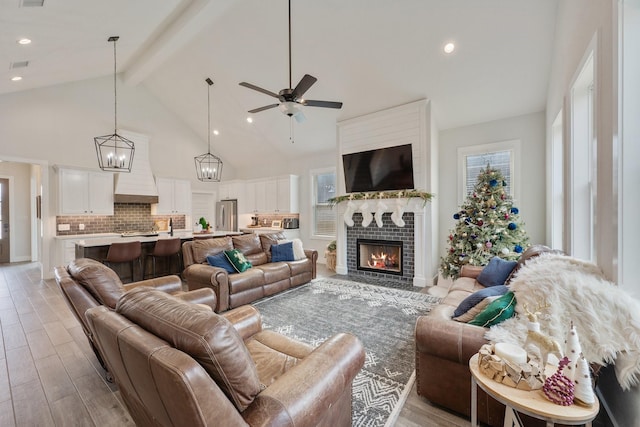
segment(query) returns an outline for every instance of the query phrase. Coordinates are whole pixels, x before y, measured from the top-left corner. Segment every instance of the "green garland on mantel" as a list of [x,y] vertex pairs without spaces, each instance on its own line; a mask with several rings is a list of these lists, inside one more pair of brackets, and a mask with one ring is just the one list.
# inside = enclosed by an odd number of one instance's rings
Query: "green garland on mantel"
[[431,193],[415,190],[402,190],[400,191],[367,192],[356,193],[352,193],[348,195],[339,196],[328,199],[328,202],[332,207],[343,201],[356,200],[369,200],[384,199],[407,198],[422,198],[424,205],[435,196]]

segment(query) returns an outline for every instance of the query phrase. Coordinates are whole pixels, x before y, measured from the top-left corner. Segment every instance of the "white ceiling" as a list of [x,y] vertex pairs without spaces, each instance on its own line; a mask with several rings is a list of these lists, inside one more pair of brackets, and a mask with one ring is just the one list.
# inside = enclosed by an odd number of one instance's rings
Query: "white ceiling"
[[[247,110],[273,103],[273,98],[237,85],[243,80],[274,92],[288,87],[287,0],[116,0],[104,1],[68,0],[45,0],[43,8],[19,7],[22,0],[0,0],[0,94],[113,74],[112,46],[106,42],[109,36],[118,35],[118,71],[123,73],[126,85],[142,84],[206,141],[207,137],[207,76],[216,82],[212,89],[212,128],[218,129],[221,135],[212,138],[212,151],[233,164],[251,164],[275,153],[289,158],[323,152],[335,148],[336,122],[424,98],[431,99],[438,127],[444,129],[540,111],[545,107],[558,0],[292,0],[292,25],[293,87],[305,73],[319,79],[304,96],[309,99],[343,101],[342,110],[305,107],[306,122],[294,125],[295,144],[289,143],[290,120],[277,109],[256,113],[253,124],[246,123]],[[458,46],[452,55],[444,55],[441,47],[450,40]],[[12,62],[29,60],[26,70],[9,69]],[[23,36],[33,40],[32,45],[20,46],[16,41]],[[25,77],[19,83],[9,81],[16,73]]]

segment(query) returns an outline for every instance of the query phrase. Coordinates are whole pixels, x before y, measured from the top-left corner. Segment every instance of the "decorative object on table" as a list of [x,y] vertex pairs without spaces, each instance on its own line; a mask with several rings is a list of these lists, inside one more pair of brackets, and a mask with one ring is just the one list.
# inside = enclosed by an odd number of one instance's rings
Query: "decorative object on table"
[[543,391],[546,398],[552,402],[564,406],[570,406],[574,400],[574,391],[575,385],[570,379],[563,374],[563,369],[569,364],[569,360],[566,356],[561,359],[560,360],[557,371],[550,377],[546,379],[543,387]]
[[208,230],[209,226],[209,224],[205,218],[204,217],[200,217],[199,221],[198,221],[201,226],[201,231],[205,231]]
[[538,304],[534,312],[530,312],[525,302],[523,307],[528,317],[529,321],[527,325],[527,334],[524,346],[525,350],[529,351],[535,355],[539,364],[539,368],[543,373],[548,360],[548,355],[553,354],[559,359],[563,357],[562,350],[559,343],[554,339],[548,335],[541,333],[538,317],[541,313],[539,310],[549,308],[548,304]]
[[569,359],[570,363],[568,364],[565,373],[565,375],[573,381],[575,380],[576,373],[577,367],[579,360],[582,355],[582,350],[579,339],[578,334],[572,321],[570,324],[570,328],[567,334],[567,338],[565,340],[565,354]]
[[223,164],[222,160],[218,157],[211,154],[211,119],[210,96],[210,88],[214,83],[210,78],[206,78],[205,81],[208,86],[208,93],[207,97],[208,109],[208,115],[207,119],[208,125],[207,135],[208,143],[208,152],[204,154],[194,157],[197,177],[200,181],[207,182],[218,182],[221,180]]
[[122,172],[131,172],[134,157],[135,147],[133,142],[117,133],[117,77],[116,54],[116,46],[119,36],[113,36],[108,39],[109,42],[113,42],[114,60],[114,72],[113,76],[114,86],[114,134],[96,137],[95,136],[94,141],[100,169],[105,171]]
[[457,278],[463,265],[485,266],[493,256],[497,256],[509,260],[517,260],[520,256],[521,252],[529,246],[529,238],[524,229],[524,224],[520,218],[518,208],[513,206],[513,201],[506,191],[506,183],[502,174],[499,170],[488,165],[480,173],[476,184],[472,192],[459,210],[452,216],[457,222],[449,237],[450,247],[446,256],[441,258],[440,269],[444,277]]
[[536,390],[542,388],[544,381],[543,374],[539,369],[537,364],[533,364],[528,360],[526,352],[520,347],[503,343],[486,344],[481,347],[479,351],[478,364],[479,370],[486,376],[498,382],[508,386],[523,390]]
[[590,407],[594,405],[596,400],[594,392],[588,363],[582,354],[580,354],[576,366],[575,375],[573,381],[575,385],[574,394],[574,402],[582,406]]

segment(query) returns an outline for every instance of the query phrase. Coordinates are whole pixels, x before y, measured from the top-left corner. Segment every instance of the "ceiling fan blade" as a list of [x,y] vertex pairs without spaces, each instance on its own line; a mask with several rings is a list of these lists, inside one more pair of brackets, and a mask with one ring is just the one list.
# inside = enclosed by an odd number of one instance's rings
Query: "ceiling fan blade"
[[324,101],[314,100],[306,100],[302,103],[306,106],[317,107],[329,108],[340,109],[344,103],[340,102]]
[[279,95],[272,92],[249,83],[245,82],[240,82],[239,85],[255,90],[270,96],[277,98],[279,98]]
[[279,104],[275,103],[277,104],[273,104],[261,107],[251,110],[247,111],[250,113],[255,113],[263,111],[269,109],[277,107]]
[[305,74],[292,93],[294,99],[297,99],[303,96],[303,95],[318,79],[308,74]]

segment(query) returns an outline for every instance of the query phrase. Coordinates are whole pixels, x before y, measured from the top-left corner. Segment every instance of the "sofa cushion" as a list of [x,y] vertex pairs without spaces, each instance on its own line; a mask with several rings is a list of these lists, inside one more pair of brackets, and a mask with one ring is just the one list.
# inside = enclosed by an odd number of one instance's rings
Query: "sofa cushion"
[[224,251],[233,249],[232,237],[226,236],[224,237],[210,239],[196,240],[192,242],[192,251],[194,262],[199,264],[207,262],[206,257],[210,255],[215,255]]
[[245,409],[260,391],[260,383],[256,367],[242,339],[231,323],[225,318],[213,312],[182,301],[165,293],[148,288],[137,288],[125,294],[118,302],[116,311],[138,325],[168,342],[173,346],[194,358],[207,372],[240,411]]
[[254,233],[251,233],[232,237],[233,245],[234,249],[239,250],[242,254],[247,255],[256,254],[262,251],[262,245],[261,247],[260,239],[258,235]]
[[517,264],[516,261],[505,260],[499,257],[494,256],[479,274],[476,280],[484,286],[487,287],[503,285]]
[[294,257],[293,244],[292,242],[286,242],[284,243],[280,243],[275,245],[271,245],[271,262],[294,261]]
[[225,269],[228,273],[233,274],[231,273],[236,273],[234,266],[230,263],[225,253],[221,251],[221,253],[214,255],[207,256],[207,262],[212,266]]
[[475,318],[479,314],[492,302],[501,296],[491,296],[485,298],[466,312],[461,315],[457,317],[453,317],[453,320],[465,323],[469,322]]
[[271,251],[271,245],[278,244],[278,240],[285,240],[286,238],[283,232],[277,232],[275,233],[267,233],[259,235],[262,248],[262,250],[266,253],[268,257],[270,263]]
[[228,250],[224,252],[224,253],[228,260],[233,266],[236,272],[240,273],[245,271],[251,268],[252,266],[251,262],[247,260],[247,259],[240,250],[236,249]]
[[473,307],[479,303],[487,297],[492,296],[500,296],[505,294],[508,292],[508,288],[504,285],[500,285],[483,289],[473,293],[464,299],[457,307],[454,312],[454,317],[458,317],[465,313]]
[[304,251],[303,245],[301,240],[297,238],[289,240],[278,240],[278,244],[286,243],[287,242],[291,242],[293,246],[293,252],[294,260],[301,260],[306,258],[306,255]]
[[467,323],[474,325],[485,327],[490,327],[512,317],[515,313],[516,298],[513,292],[509,292],[490,303],[480,314],[479,314],[471,321]]
[[112,309],[116,307],[116,303],[125,291],[122,283],[118,275],[110,268],[95,260],[87,258],[74,259],[69,265],[68,270],[69,274],[89,292],[99,303],[107,306]]

